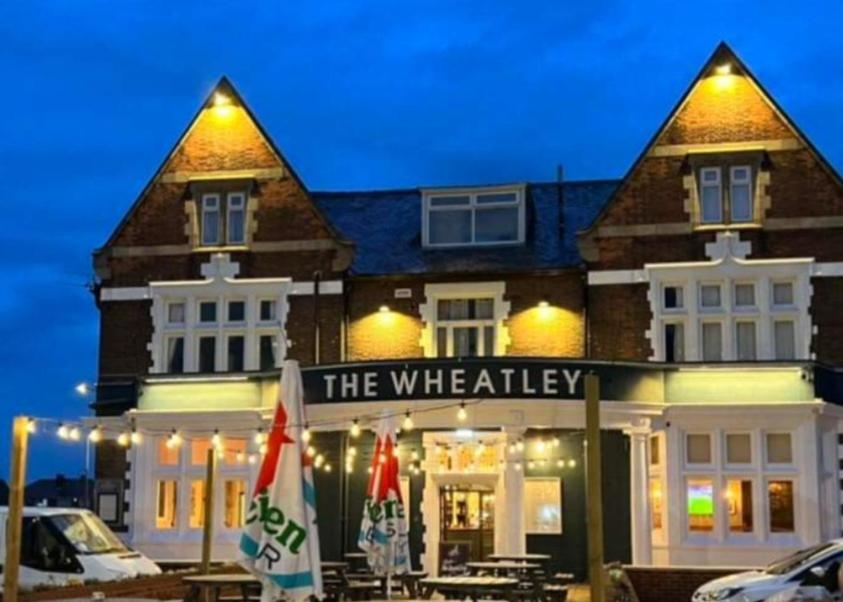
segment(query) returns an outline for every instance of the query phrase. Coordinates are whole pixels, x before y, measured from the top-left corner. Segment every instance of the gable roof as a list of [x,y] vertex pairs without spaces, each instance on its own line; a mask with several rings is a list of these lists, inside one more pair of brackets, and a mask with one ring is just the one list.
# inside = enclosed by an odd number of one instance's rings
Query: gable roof
[[585,235],[594,229],[629,182],[651,150],[658,142],[663,133],[670,127],[685,106],[700,82],[705,78],[716,73],[718,66],[728,64],[732,66],[731,72],[743,75],[756,90],[764,101],[768,103],[778,117],[806,147],[838,185],[843,185],[843,181],[838,173],[765,88],[740,57],[725,41],[721,41],[696,75],[673,108],[646,144],[626,173],[612,196],[588,226],[580,234]]
[[311,196],[344,237],[355,242],[355,253],[350,272],[356,275],[376,275],[432,273],[519,271],[573,267],[583,263],[576,246],[575,233],[590,223],[618,185],[618,180],[556,182],[526,184],[528,230],[525,245],[478,248],[423,249],[421,237],[422,189],[406,189],[353,192],[313,192]]
[[[256,117],[249,106],[228,78],[223,75],[206,97],[166,155],[154,173],[101,248],[96,250],[95,254],[112,245],[116,240],[128,222],[140,206],[152,187],[158,180],[173,157],[183,145],[205,110],[213,106],[215,97],[219,94],[224,95],[231,99],[233,105],[241,107],[268,147],[299,187],[309,196],[309,191],[292,166]],[[314,211],[323,224],[338,242],[343,242],[337,232],[314,203]]]

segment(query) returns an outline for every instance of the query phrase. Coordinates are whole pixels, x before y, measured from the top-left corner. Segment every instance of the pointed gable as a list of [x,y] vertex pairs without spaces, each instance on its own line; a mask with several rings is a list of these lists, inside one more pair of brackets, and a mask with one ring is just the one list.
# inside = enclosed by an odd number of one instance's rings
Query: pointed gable
[[262,127],[243,99],[228,79],[223,77],[214,88],[168,155],[98,255],[115,247],[166,247],[174,249],[195,246],[198,210],[195,203],[193,185],[197,182],[241,182],[251,190],[254,196],[250,201],[249,215],[253,225],[250,240],[257,242],[269,242],[329,239],[340,245],[344,243],[310,198],[307,189]]
[[[838,175],[764,88],[744,63],[727,44],[721,43],[705,63],[696,77],[630,168],[618,189],[589,228],[580,234],[581,252],[591,261],[610,256],[622,257],[630,264],[657,260],[650,236],[685,236],[700,232],[701,223],[697,180],[699,168],[709,162],[724,169],[743,162],[751,166],[756,177],[753,187],[756,226],[762,226],[767,219],[790,220],[794,218],[837,215],[843,208],[843,189]],[[787,224],[780,221],[777,225],[782,230]],[[611,246],[607,239],[620,241]],[[687,252],[696,253],[694,245]]]

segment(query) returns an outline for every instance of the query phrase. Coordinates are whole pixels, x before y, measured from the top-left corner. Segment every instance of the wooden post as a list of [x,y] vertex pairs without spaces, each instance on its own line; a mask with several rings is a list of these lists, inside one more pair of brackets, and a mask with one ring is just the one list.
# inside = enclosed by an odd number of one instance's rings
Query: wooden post
[[601,449],[600,440],[601,435],[600,424],[600,402],[599,379],[595,374],[587,374],[585,380],[586,425],[587,530],[588,562],[591,602],[605,602],[605,593],[603,579],[603,529]]
[[6,547],[4,567],[4,582],[3,601],[8,602],[18,602],[18,584],[22,530],[22,521],[27,453],[29,417],[18,416],[14,420],[9,489],[8,512],[6,527]]
[[213,540],[213,517],[214,513],[215,483],[217,456],[217,451],[213,445],[208,449],[207,456],[204,505],[204,519],[203,528],[202,551],[200,570],[201,574],[210,574],[211,555]]

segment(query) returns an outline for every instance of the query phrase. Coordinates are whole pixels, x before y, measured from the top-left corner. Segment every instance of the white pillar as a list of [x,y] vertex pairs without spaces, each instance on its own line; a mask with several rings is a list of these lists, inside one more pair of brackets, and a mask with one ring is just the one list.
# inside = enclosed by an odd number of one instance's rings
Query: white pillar
[[[524,470],[523,451],[517,451],[513,454],[509,454],[509,446],[517,443],[524,435],[524,429],[506,429],[506,440],[502,444],[505,461],[496,486],[495,527],[495,552],[503,554],[523,554],[526,550],[524,500]],[[516,463],[520,463],[520,471],[516,467]]]
[[630,485],[631,511],[632,558],[634,565],[652,565],[652,544],[651,515],[649,499],[649,470],[648,449],[650,433],[648,420],[642,419],[642,423],[647,422],[646,426],[641,424],[629,432],[631,443],[630,463],[631,469],[631,481]]
[[438,552],[440,537],[440,513],[439,484],[436,476],[439,470],[437,457],[438,450],[434,440],[425,432],[423,441],[424,451],[422,466],[426,476],[423,492],[421,510],[425,531],[423,537],[424,553],[421,557],[422,569],[435,577],[438,569]]

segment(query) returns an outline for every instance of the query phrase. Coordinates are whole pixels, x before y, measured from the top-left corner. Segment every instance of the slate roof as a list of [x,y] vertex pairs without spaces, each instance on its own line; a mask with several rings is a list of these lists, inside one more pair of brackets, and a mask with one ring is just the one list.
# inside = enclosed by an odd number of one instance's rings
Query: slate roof
[[527,232],[525,245],[474,249],[463,248],[424,250],[421,243],[421,189],[407,189],[354,192],[311,192],[311,196],[323,213],[344,238],[354,243],[356,248],[351,271],[357,275],[388,275],[430,273],[520,271],[572,267],[583,263],[576,246],[576,233],[590,225],[621,182],[617,180],[568,181],[560,185],[556,183],[535,183],[526,185]]

